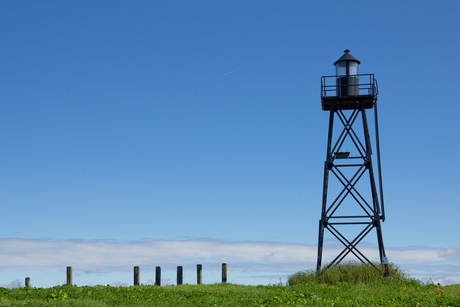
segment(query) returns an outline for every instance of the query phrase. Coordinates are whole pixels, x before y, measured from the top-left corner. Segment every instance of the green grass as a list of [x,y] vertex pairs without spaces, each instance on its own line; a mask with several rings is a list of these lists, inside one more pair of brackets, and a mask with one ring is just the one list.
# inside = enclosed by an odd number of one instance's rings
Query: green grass
[[34,288],[0,289],[0,306],[258,306],[365,306],[460,306],[460,287],[447,287],[404,280],[389,279],[365,284],[361,283],[340,282],[333,285],[323,284],[315,282],[290,286],[285,285],[271,286],[247,286],[231,284],[164,286],[142,286],[121,288],[99,286],[89,287],[77,287],[66,285],[49,288]]
[[318,276],[314,270],[296,273],[289,277],[288,285],[248,286],[229,284],[169,286],[164,287],[154,286],[121,287],[87,286],[79,287],[68,285],[57,286],[50,288],[22,288],[10,289],[0,288],[0,306],[201,306],[246,306],[250,307],[289,306],[402,306],[460,306],[460,285],[443,286],[431,284],[424,284],[407,276],[397,266],[391,265],[390,270],[391,278],[384,278],[382,274],[373,267],[369,265],[347,262],[322,271]]
[[[296,273],[288,277],[288,284],[290,285],[310,283],[313,282],[329,284],[331,285],[339,282],[364,283],[368,283],[376,281],[381,281],[385,279],[384,274],[385,270],[382,264],[376,264],[372,265],[370,264],[350,261],[340,263],[329,268],[328,269],[326,264],[319,273],[315,270],[309,270]],[[391,263],[388,265],[389,271],[389,275],[391,279],[410,281],[413,280],[397,266]]]

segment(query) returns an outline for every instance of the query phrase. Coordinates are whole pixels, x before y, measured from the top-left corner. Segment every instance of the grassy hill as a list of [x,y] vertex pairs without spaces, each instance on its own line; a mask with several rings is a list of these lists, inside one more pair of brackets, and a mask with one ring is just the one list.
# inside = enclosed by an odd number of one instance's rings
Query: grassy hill
[[0,306],[258,306],[377,306],[460,306],[460,285],[442,287],[432,284],[426,285],[413,281],[385,280],[366,284],[341,282],[333,285],[314,283],[290,286],[247,286],[231,284],[169,286],[163,287],[154,286],[118,287],[90,286],[78,287],[66,285],[49,288],[33,288],[1,289],[0,300]]
[[249,286],[230,284],[165,286],[166,287],[152,286],[120,287],[90,286],[79,287],[70,285],[65,285],[48,288],[22,288],[10,289],[0,288],[0,306],[201,306],[252,306],[257,307],[280,306],[408,306],[460,306],[460,285],[443,286],[432,284],[424,284],[417,280],[409,278],[395,266],[390,267],[391,278],[384,278],[382,274],[372,266],[352,263],[345,263],[324,271],[319,275],[312,271],[299,272],[289,277],[289,285]]

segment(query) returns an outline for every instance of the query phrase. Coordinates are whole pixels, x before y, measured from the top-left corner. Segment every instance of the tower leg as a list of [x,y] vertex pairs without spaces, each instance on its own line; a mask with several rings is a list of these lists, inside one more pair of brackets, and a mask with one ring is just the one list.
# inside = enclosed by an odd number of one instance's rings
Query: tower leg
[[385,272],[384,274],[386,278],[387,276],[388,278],[389,274],[388,262],[383,260],[386,258],[386,255],[383,242],[383,238],[381,228],[380,221],[379,219],[376,223],[376,228],[378,243],[379,247],[380,259],[381,262],[384,266]]
[[317,267],[317,271],[318,275],[321,269],[322,261],[322,252],[323,246],[324,230],[323,221],[321,220],[319,220],[319,227],[318,246]]
[[334,115],[335,111],[335,104],[331,105],[329,120],[328,142],[327,147],[327,155],[324,167],[323,187],[322,204],[321,220],[319,222],[318,248],[317,263],[317,273],[319,273],[321,269],[322,261],[322,256],[324,233],[324,228],[327,222],[326,217],[326,209],[327,195],[328,185],[329,171],[329,167],[331,163],[331,153],[330,155],[331,148],[333,128]]

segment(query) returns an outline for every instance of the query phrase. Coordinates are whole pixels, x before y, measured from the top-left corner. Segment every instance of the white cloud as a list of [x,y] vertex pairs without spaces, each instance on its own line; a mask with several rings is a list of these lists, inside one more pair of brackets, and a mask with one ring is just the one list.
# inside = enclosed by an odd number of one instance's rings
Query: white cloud
[[213,240],[164,241],[127,242],[81,241],[74,240],[56,241],[17,239],[0,239],[0,270],[53,269],[68,266],[75,266],[82,270],[109,269],[120,269],[137,265],[152,266],[160,264],[169,265],[179,265],[184,262],[188,263],[200,261],[248,263],[283,263],[304,263],[316,258],[316,247],[304,245],[276,243],[254,242],[225,242]]
[[[174,268],[179,265],[188,265],[201,263],[217,269],[220,263],[227,262],[232,271],[251,272],[253,276],[275,276],[281,274],[286,276],[300,270],[315,268],[317,250],[316,246],[284,243],[264,242],[229,242],[216,240],[154,241],[117,242],[68,240],[58,241],[31,239],[0,239],[0,271],[61,270],[68,266],[72,266],[75,272],[83,272],[89,274],[102,274],[119,271],[128,272],[135,266],[140,266],[145,270],[153,270],[155,266]],[[456,248],[443,249],[439,248],[408,248],[386,249],[391,262],[399,264],[412,276],[426,281],[431,277],[434,282],[453,283],[460,270],[460,249]],[[338,246],[328,246],[324,250],[323,259],[328,262],[342,250]],[[376,247],[364,245],[360,250],[372,260],[378,259]]]
[[[451,248],[447,249],[443,248],[432,248],[420,247],[418,248],[411,248],[391,249],[386,252],[391,258],[400,262],[426,262],[430,263],[439,262],[443,262],[453,260],[460,257],[460,248]],[[456,260],[460,262],[460,258]]]
[[21,283],[22,282],[18,279],[13,281],[12,281],[8,283],[0,285],[0,287],[12,289],[14,288],[18,288],[22,286]]

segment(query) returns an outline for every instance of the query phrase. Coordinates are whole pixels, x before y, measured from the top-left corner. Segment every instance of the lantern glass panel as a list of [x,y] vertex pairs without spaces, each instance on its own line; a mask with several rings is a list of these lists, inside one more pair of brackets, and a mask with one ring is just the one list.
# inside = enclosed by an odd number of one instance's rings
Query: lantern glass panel
[[356,62],[349,62],[349,75],[358,75],[358,63]]
[[345,62],[340,62],[336,64],[336,75],[339,76],[345,76],[346,74],[346,62],[344,61]]

